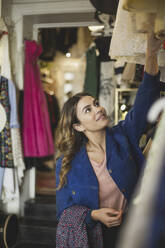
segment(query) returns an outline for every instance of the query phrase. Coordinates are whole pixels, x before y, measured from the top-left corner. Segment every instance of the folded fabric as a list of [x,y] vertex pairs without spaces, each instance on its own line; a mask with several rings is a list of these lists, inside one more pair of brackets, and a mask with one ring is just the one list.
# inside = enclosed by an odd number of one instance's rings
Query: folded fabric
[[65,209],[63,213],[60,218],[57,228],[56,237],[56,248],[103,248],[102,228],[100,223],[98,223],[92,228],[88,228],[88,231],[86,225],[85,218],[89,210],[87,207],[81,206],[72,206],[72,207]]

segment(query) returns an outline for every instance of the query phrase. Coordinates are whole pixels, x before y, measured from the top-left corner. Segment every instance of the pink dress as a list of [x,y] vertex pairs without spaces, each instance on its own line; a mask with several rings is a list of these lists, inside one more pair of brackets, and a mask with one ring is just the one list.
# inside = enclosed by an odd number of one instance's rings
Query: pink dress
[[25,157],[40,157],[52,155],[54,154],[54,145],[51,130],[47,104],[45,96],[42,87],[42,81],[41,83],[39,68],[37,62],[39,56],[42,52],[42,47],[35,42],[37,41],[33,41],[25,40],[25,56],[24,79],[24,91],[23,114],[23,149]]

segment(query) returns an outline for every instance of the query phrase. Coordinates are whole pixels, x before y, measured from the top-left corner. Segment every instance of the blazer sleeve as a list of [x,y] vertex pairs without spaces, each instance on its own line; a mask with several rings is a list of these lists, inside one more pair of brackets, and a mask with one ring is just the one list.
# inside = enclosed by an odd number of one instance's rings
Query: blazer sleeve
[[126,116],[125,120],[122,123],[123,126],[129,138],[132,142],[136,142],[139,143],[139,141],[142,135],[145,131],[147,126],[147,114],[150,108],[154,101],[158,99],[160,96],[159,74],[153,76],[144,71],[144,75],[143,80],[140,86],[139,87],[135,100],[135,102],[133,106]]

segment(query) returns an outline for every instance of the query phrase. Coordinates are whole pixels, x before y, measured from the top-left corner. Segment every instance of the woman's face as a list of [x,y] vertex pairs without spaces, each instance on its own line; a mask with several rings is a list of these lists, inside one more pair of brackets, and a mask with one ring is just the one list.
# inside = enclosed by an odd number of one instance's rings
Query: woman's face
[[103,129],[107,126],[109,121],[108,120],[105,109],[99,105],[99,101],[90,96],[83,96],[79,101],[77,105],[76,111],[77,117],[80,123],[79,125],[78,123],[76,130],[79,131],[86,131],[91,132],[98,131]]

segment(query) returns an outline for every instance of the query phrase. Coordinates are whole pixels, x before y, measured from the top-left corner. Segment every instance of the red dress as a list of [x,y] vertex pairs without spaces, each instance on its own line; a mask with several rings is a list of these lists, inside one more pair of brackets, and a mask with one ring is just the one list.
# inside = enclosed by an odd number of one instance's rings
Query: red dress
[[25,157],[40,157],[52,155],[54,154],[54,145],[51,130],[47,104],[46,100],[45,95],[42,88],[42,83],[40,77],[40,73],[39,68],[37,62],[39,56],[42,52],[42,47],[35,42],[37,41],[33,41],[25,40],[25,56],[24,79],[24,90],[23,113],[23,148]]

